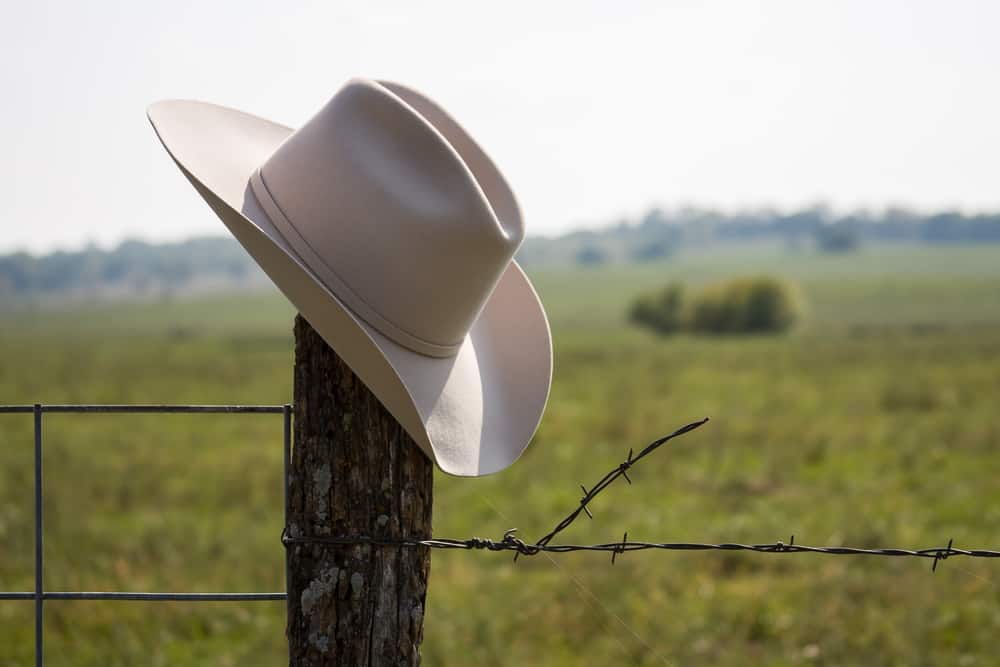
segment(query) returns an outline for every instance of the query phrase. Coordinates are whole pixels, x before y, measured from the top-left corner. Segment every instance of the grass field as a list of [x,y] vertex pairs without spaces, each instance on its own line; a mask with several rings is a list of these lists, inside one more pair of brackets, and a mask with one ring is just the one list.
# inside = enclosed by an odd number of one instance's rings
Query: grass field
[[[942,546],[1000,548],[1000,247],[869,247],[855,256],[821,257],[762,247],[691,252],[659,265],[536,272],[534,278],[551,318],[557,355],[552,397],[536,441],[514,468],[484,479],[435,478],[435,534],[448,537],[491,536],[516,526],[525,540],[539,537],[579,499],[579,483],[589,484],[623,459],[627,450],[704,415],[713,421],[641,463],[630,486],[614,487],[594,503],[595,521],[581,521],[565,533],[567,542],[607,542],[628,534],[637,540],[770,542],[794,535],[797,543],[919,547]],[[931,574],[929,561],[810,555],[648,552],[609,559],[595,553],[521,559],[490,553],[434,552],[423,655],[427,665],[688,665],[994,665],[1000,633],[1000,561],[951,558]],[[52,590],[282,590],[280,423],[279,416],[51,416],[46,416],[46,587]],[[55,310],[23,308],[0,315],[0,402],[282,403],[291,400],[291,309],[277,295],[263,294]],[[285,657],[283,603],[211,604],[53,601],[45,604],[48,665],[276,665]],[[659,339],[625,326],[624,313],[633,295],[672,278],[696,285],[728,275],[780,274],[797,282],[810,307],[803,327],[787,337]],[[31,418],[0,414],[0,590],[33,589]],[[33,608],[30,602],[0,602],[0,665],[27,665],[32,657]]]

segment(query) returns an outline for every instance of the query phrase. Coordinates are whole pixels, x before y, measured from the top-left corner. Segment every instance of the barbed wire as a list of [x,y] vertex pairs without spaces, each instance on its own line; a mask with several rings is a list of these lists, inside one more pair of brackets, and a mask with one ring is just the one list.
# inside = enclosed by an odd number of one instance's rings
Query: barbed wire
[[894,557],[912,557],[933,559],[931,571],[936,571],[939,562],[952,557],[1000,558],[1000,550],[955,548],[953,539],[949,539],[947,546],[918,549],[886,548],[863,548],[843,546],[812,546],[796,544],[794,534],[787,543],[782,541],[760,544],[629,541],[627,531],[620,541],[591,545],[568,544],[552,544],[553,538],[570,526],[582,513],[593,519],[589,503],[619,478],[624,478],[627,483],[633,483],[627,472],[644,458],[671,440],[694,430],[708,422],[708,417],[681,427],[672,433],[651,442],[635,456],[631,448],[625,460],[607,473],[589,489],[581,484],[583,494],[577,506],[550,531],[534,543],[528,543],[516,536],[517,528],[508,529],[500,540],[476,537],[464,539],[440,538],[398,538],[359,536],[310,536],[292,535],[286,525],[280,539],[286,548],[302,544],[391,546],[514,552],[515,562],[519,556],[532,556],[542,553],[563,553],[585,551],[610,553],[613,565],[618,556],[627,552],[648,550],[691,551],[745,551],[770,554],[813,553],[832,555],[860,555]]

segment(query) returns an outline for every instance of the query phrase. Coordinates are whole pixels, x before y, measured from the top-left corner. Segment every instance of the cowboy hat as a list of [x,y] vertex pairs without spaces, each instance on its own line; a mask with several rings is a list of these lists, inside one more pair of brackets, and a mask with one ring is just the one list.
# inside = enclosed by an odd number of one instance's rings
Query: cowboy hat
[[523,451],[537,428],[548,397],[552,366],[551,338],[545,313],[531,283],[512,258],[525,234],[519,207],[511,190],[494,163],[457,122],[426,96],[396,83],[358,79],[347,82],[319,112],[297,131],[233,109],[196,101],[172,100],[153,103],[146,112],[157,136],[185,176],[276,285],[445,473],[467,476],[490,474],[511,465]]

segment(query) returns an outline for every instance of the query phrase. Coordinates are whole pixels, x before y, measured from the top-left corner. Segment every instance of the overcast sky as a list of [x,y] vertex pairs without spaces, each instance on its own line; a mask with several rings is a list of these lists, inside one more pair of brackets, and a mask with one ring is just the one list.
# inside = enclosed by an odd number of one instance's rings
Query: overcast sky
[[546,234],[634,215],[651,206],[790,207],[822,200],[842,209],[902,204],[924,209],[956,207],[972,210],[1000,208],[1000,3],[955,1],[623,2],[321,2],[310,6],[297,2],[32,2],[6,5],[0,31],[0,251],[75,248],[91,240],[105,247],[124,238],[171,239],[226,231],[172,164],[145,120],[144,108],[158,98],[185,97],[217,102],[297,127],[351,77],[390,78],[410,85],[434,97],[469,129],[503,169],[522,203],[529,233]]

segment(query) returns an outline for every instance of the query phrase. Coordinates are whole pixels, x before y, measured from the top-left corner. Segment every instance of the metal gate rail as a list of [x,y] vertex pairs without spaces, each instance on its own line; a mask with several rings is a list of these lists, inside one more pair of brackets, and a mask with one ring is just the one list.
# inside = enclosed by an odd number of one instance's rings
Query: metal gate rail
[[[43,413],[54,413],[201,414],[281,414],[283,418],[283,490],[286,508],[285,524],[287,525],[288,472],[291,444],[291,405],[90,405],[36,404],[32,405],[0,405],[0,414],[29,413],[34,416],[34,537],[35,559],[34,565],[35,591],[0,591],[0,600],[35,600],[35,666],[43,666],[43,601],[48,600],[111,600],[215,602],[279,601],[287,599],[284,592],[236,593],[142,592],[60,591],[45,591],[43,583],[44,561],[43,536],[43,472],[42,463],[43,441],[42,437]],[[286,550],[286,582],[287,578],[287,554]]]

